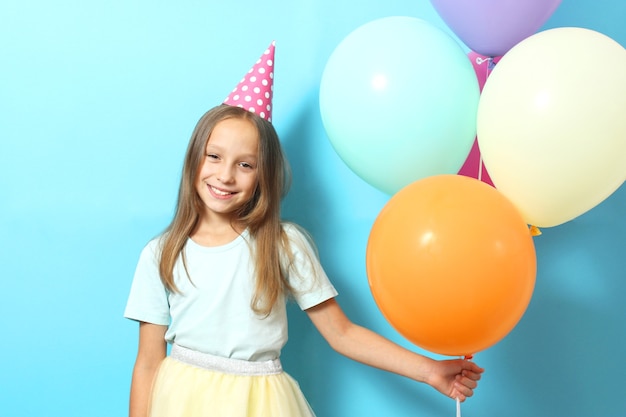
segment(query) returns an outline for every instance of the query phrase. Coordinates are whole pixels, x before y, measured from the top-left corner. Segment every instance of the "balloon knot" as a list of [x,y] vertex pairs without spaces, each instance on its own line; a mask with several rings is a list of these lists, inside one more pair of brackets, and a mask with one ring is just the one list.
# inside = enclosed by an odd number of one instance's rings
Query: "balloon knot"
[[479,65],[483,65],[486,61],[488,70],[490,71],[494,69],[496,64],[494,57],[481,57],[479,56],[475,58],[475,62]]
[[537,227],[533,225],[530,225],[529,230],[530,230],[531,236],[538,236],[542,234],[541,230]]

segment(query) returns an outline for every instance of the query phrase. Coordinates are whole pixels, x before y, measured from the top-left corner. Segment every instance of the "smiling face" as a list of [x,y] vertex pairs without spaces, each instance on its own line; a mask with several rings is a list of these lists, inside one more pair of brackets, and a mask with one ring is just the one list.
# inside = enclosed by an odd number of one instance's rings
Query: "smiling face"
[[230,221],[237,210],[252,198],[258,183],[258,159],[259,135],[254,124],[248,120],[237,118],[227,118],[216,124],[206,144],[205,155],[200,166],[195,184],[196,191],[204,205],[204,209],[201,214],[202,220],[219,219]]

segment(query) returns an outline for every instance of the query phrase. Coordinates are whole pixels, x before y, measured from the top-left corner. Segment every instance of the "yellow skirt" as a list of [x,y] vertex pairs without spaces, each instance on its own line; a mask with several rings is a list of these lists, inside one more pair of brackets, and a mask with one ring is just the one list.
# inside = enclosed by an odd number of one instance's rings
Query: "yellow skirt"
[[264,362],[252,362],[222,358],[193,351],[174,345],[170,355],[162,362],[153,385],[151,405],[149,413],[151,417],[314,417],[314,413],[305,398],[298,384],[293,378],[283,371],[279,360]]

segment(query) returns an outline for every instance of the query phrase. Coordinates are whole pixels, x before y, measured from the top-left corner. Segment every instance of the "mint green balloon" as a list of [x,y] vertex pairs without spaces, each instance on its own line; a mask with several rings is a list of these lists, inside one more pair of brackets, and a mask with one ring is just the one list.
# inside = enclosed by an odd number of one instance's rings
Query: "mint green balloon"
[[457,173],[467,158],[475,138],[479,88],[475,72],[464,50],[451,36],[424,20],[408,17],[389,17],[373,21],[354,30],[336,47],[325,66],[320,87],[320,108],[324,128],[336,152],[349,167],[366,182],[380,190],[391,195],[412,182],[433,175]]

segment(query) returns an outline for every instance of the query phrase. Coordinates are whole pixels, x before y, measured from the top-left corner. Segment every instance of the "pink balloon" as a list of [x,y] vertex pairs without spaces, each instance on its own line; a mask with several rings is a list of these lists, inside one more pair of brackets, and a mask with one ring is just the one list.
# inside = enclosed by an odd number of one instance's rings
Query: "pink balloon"
[[482,163],[482,159],[476,138],[469,154],[458,174],[461,175],[477,179],[494,187],[494,185],[488,173],[486,166]]
[[499,56],[493,58],[471,51],[467,55],[471,62],[475,71],[479,84],[480,92],[482,90],[490,73],[499,61],[501,57]]
[[560,4],[562,0],[431,0],[432,5],[444,21],[452,30],[471,50],[486,56],[502,56],[515,45],[524,39],[536,33],[553,13]]
[[[473,145],[467,158],[460,170],[458,174],[478,179],[494,187],[494,185],[484,164],[483,164],[477,139],[475,139]],[[490,73],[501,57],[496,57],[492,58],[470,51],[468,57],[472,63],[474,69],[479,83],[479,87],[481,92]]]

